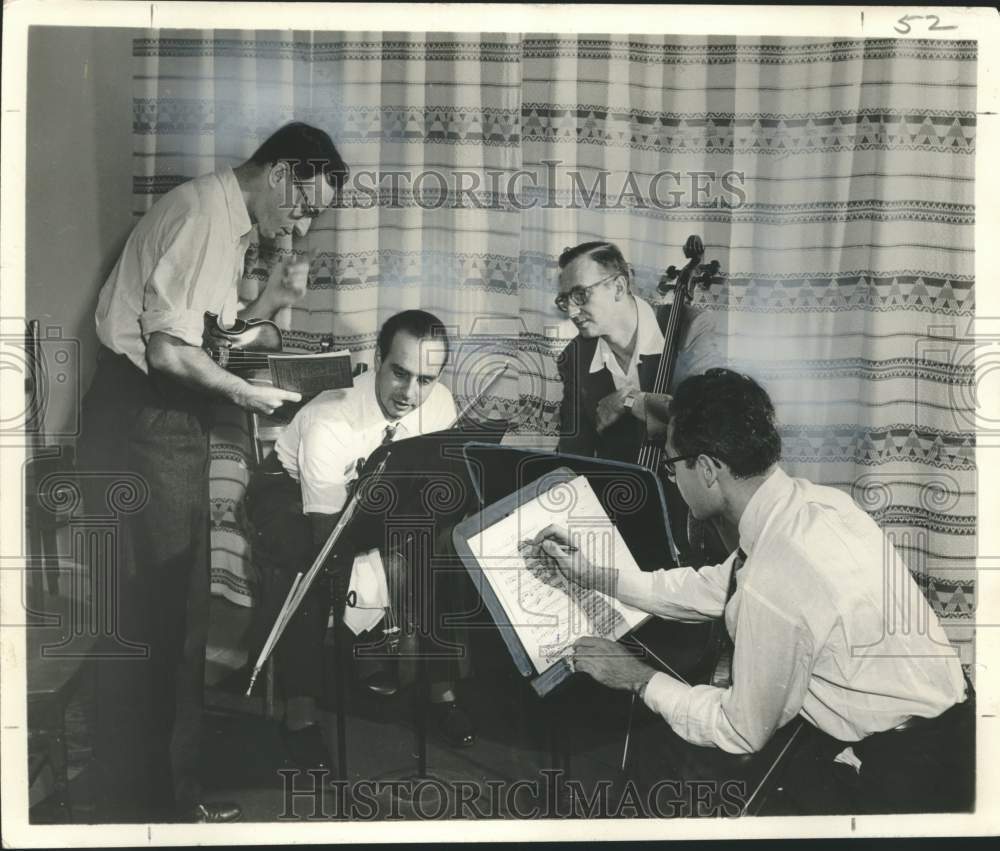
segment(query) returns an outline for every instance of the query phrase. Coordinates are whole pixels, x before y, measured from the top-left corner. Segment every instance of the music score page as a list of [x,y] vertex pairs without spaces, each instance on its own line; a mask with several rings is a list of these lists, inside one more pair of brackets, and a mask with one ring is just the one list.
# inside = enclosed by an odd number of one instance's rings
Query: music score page
[[640,623],[647,614],[596,591],[584,589],[566,579],[527,543],[549,524],[558,524],[568,531],[571,545],[577,547],[591,564],[626,572],[640,570],[622,536],[611,521],[584,475],[568,481],[560,482],[467,541],[539,675],[568,653],[573,643],[581,637],[594,636],[617,640]]

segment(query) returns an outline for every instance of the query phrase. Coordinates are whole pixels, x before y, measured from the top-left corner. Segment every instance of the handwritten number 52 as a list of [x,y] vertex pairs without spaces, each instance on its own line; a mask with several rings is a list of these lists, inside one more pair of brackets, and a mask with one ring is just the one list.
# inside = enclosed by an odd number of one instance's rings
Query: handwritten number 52
[[897,24],[894,28],[899,34],[908,34],[912,31],[909,21],[913,21],[923,19],[931,21],[930,25],[927,27],[928,31],[939,31],[956,29],[958,25],[940,25],[940,18],[936,15],[931,14],[929,15],[905,15],[898,19]]

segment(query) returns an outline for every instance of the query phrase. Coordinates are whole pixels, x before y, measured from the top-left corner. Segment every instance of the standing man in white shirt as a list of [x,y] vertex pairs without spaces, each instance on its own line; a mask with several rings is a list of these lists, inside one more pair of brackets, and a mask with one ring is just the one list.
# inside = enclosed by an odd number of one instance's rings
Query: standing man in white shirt
[[[692,621],[723,617],[734,644],[731,686],[687,685],[634,658],[617,643],[595,638],[580,639],[575,646],[574,666],[609,687],[632,690],[686,742],[739,754],[758,752],[778,729],[800,714],[817,731],[810,771],[799,766],[800,786],[823,787],[818,797],[841,796],[825,806],[863,813],[968,809],[972,801],[974,709],[956,653],[915,582],[875,522],[841,491],[788,477],[778,466],[781,446],[770,398],[752,379],[722,368],[684,380],[670,403],[665,465],[697,519],[724,516],[739,527],[740,550],[721,564],[627,577],[566,552],[567,531],[550,526],[537,538],[541,548],[568,578],[663,618]],[[661,764],[645,759],[645,771],[670,776],[669,753]],[[892,627],[926,622],[926,629]]]
[[[100,294],[95,318],[101,346],[96,374],[83,403],[80,468],[89,473],[122,477],[137,489],[136,504],[121,510],[115,565],[104,566],[97,581],[113,585],[99,590],[116,603],[99,630],[108,637],[98,649],[95,744],[97,816],[104,821],[231,821],[240,817],[239,806],[202,801],[198,767],[209,594],[209,414],[212,401],[228,400],[245,409],[269,413],[299,394],[251,384],[219,367],[202,347],[205,312],[214,312],[228,325],[237,316],[237,291],[253,226],[264,240],[307,231],[314,218],[332,202],[348,171],[327,133],[300,122],[278,129],[245,163],[186,182],[159,199],[135,227]],[[257,300],[238,312],[242,319],[269,318],[304,295],[308,264],[293,264],[277,271]],[[106,515],[110,498],[93,475],[84,496],[91,514]]]
[[[390,317],[381,328],[376,343],[376,370],[362,374],[351,388],[322,392],[298,412],[275,445],[275,455],[283,471],[279,477],[258,478],[247,500],[249,518],[254,528],[254,558],[261,567],[272,566],[290,583],[295,572],[307,570],[320,545],[325,541],[344,507],[359,470],[369,456],[380,444],[448,429],[458,416],[451,392],[438,379],[449,358],[449,340],[440,319],[423,310],[408,310]],[[285,742],[293,761],[306,768],[325,768],[330,760],[318,723],[318,701],[322,696],[322,647],[330,600],[318,583],[293,617],[275,651],[286,704]],[[431,686],[431,698],[440,727],[453,745],[468,746],[475,741],[471,723],[458,706],[452,680],[438,674]],[[377,693],[392,694],[395,685],[382,674],[368,686]],[[403,567],[389,553],[381,553],[389,574]],[[448,608],[435,586],[432,591],[435,608]],[[408,581],[430,586],[430,578],[408,577]],[[391,576],[391,587],[404,578]]]

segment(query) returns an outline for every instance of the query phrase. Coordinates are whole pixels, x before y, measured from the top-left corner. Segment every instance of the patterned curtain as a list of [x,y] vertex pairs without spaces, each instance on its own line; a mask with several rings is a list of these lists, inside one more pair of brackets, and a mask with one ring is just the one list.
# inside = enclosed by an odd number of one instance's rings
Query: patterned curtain
[[[716,315],[721,345],[734,367],[755,375],[772,392],[781,418],[786,470],[849,491],[888,531],[958,644],[970,651],[976,516],[972,370],[959,354],[972,315],[976,50],[974,42],[508,34],[276,33],[151,32],[135,44],[136,213],[177,182],[246,157],[277,126],[296,117],[329,130],[354,174],[349,190],[300,242],[256,247],[248,259],[245,296],[254,296],[271,263],[293,251],[309,255],[313,269],[307,299],[283,319],[291,349],[313,350],[325,334],[369,364],[379,324],[397,310],[420,306],[440,315],[460,344],[445,378],[461,401],[472,397],[487,366],[506,355],[516,367],[489,395],[487,411],[515,420],[514,440],[552,448],[561,393],[554,362],[571,331],[552,305],[560,251],[593,237],[616,241],[633,266],[635,289],[652,300],[663,268],[684,263],[680,248],[688,234],[699,233],[727,275],[695,300]],[[241,417],[229,411],[216,433],[213,456],[213,589],[243,604],[250,601],[239,507],[246,476],[246,436]]]

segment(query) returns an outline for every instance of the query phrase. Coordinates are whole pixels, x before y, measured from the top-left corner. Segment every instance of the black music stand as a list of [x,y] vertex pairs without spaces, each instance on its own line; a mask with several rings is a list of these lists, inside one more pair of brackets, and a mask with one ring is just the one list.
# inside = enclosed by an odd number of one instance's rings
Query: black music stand
[[[355,552],[395,547],[411,558],[442,558],[434,549],[441,531],[449,532],[452,526],[478,507],[475,490],[470,479],[463,449],[471,440],[483,445],[497,445],[506,432],[506,423],[495,427],[463,423],[451,429],[397,441],[377,448],[366,461],[360,473],[361,479],[376,468],[388,453],[389,459],[376,487],[361,495],[358,510],[347,529],[337,550]],[[413,705],[417,751],[416,779],[432,778],[427,767],[427,703],[430,687],[425,652],[418,653]],[[418,647],[422,648],[427,629],[425,625],[418,633]],[[338,651],[338,669],[345,661],[343,651]],[[338,648],[346,643],[338,641]]]
[[[567,468],[586,477],[602,505],[623,536],[640,568],[646,571],[678,567],[675,546],[661,481],[651,470],[632,463],[576,455],[470,442],[464,449],[469,472],[482,508],[497,503],[526,485],[561,468]],[[652,619],[633,633],[642,647],[655,646],[659,662],[688,679],[696,679],[703,669],[711,626]],[[565,715],[559,708],[561,687],[547,702],[550,718],[550,753],[553,766],[569,771],[569,747],[564,739],[566,731]]]

